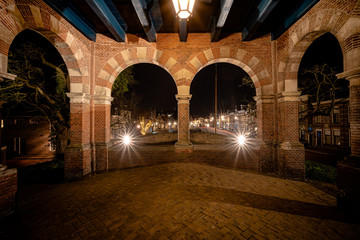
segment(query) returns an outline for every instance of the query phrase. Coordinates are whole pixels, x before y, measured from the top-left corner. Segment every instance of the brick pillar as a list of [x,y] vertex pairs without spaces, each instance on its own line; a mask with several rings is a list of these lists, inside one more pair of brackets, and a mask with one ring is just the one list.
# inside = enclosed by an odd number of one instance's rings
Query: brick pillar
[[349,82],[349,87],[350,99],[349,103],[350,109],[349,113],[350,131],[350,140],[351,156],[360,159],[360,69],[356,69],[351,71],[345,72],[338,75],[337,74],[338,78],[346,78]]
[[176,143],[176,147],[181,148],[192,148],[192,144],[190,141],[189,117],[189,102],[191,98],[191,95],[176,95],[176,98],[178,102],[178,142]]
[[110,133],[111,129],[110,125],[111,109],[111,102],[113,98],[109,96],[104,96],[94,95],[95,113],[95,150],[96,162],[95,164],[97,173],[98,172],[108,171],[108,149],[110,145]]
[[[343,161],[339,161],[337,167],[337,184],[339,191],[337,198],[339,208],[340,207],[345,208],[356,214],[360,214],[360,190],[359,186],[360,178],[360,68],[357,68],[337,75],[338,78],[346,78],[349,82],[350,99],[349,104],[350,108],[349,112],[350,132],[350,140],[351,156]],[[346,64],[354,62],[352,57]]]
[[67,93],[67,95],[70,99],[70,145],[66,148],[65,153],[65,178],[70,180],[75,179],[79,179],[91,173],[91,161],[90,138],[90,100],[91,96],[85,93]]
[[278,140],[279,142],[277,151],[278,161],[278,169],[281,176],[299,179],[304,179],[305,175],[305,152],[304,147],[299,141],[298,104],[299,100],[300,92],[284,92],[278,95],[278,112],[279,126]]
[[254,97],[257,103],[257,138],[259,142],[260,147],[259,152],[259,169],[263,172],[267,172],[271,173],[276,172],[277,168],[273,154],[274,144],[274,96],[258,96]]

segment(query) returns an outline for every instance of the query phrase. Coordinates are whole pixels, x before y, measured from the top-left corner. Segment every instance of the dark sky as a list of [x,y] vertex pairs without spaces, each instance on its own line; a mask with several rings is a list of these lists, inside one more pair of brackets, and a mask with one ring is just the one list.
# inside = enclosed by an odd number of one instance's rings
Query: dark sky
[[140,107],[146,109],[155,109],[160,112],[169,113],[176,113],[177,109],[177,102],[175,96],[177,93],[176,85],[172,77],[167,71],[160,67],[156,65],[152,64],[143,63],[134,65],[134,77],[138,84],[132,87],[129,91],[134,91],[137,95],[141,96],[141,100],[139,104]]
[[343,58],[341,49],[336,37],[329,33],[326,33],[317,39],[309,46],[304,55],[301,61],[299,68],[299,73],[300,75],[302,70],[318,64],[320,65],[326,63],[333,67],[337,68],[337,72],[343,72]]
[[[240,67],[227,63],[217,63],[218,81],[217,80],[218,89],[218,112],[234,111],[236,105],[239,110],[239,104],[245,104],[255,96],[255,89],[248,86],[244,86],[240,87],[243,77],[248,76]],[[191,85],[190,91],[192,96],[190,107],[190,115],[194,117],[204,116],[208,116],[209,114],[214,112],[215,94],[215,64],[212,64],[201,70],[195,77]]]

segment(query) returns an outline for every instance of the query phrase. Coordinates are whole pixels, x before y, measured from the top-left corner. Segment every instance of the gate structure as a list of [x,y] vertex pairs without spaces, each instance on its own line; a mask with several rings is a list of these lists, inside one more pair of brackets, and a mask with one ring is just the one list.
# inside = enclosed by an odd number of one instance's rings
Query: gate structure
[[54,44],[66,63],[70,77],[71,90],[68,94],[71,108],[71,140],[66,152],[65,173],[67,179],[79,179],[93,172],[105,171],[109,170],[110,120],[111,88],[115,79],[126,67],[139,63],[153,63],[165,69],[173,78],[177,87],[178,117],[178,140],[175,149],[191,152],[192,146],[189,133],[189,109],[191,105],[190,85],[196,73],[209,64],[220,62],[226,62],[238,66],[248,73],[255,85],[256,91],[258,138],[257,156],[251,166],[260,171],[276,173],[282,176],[303,179],[305,171],[304,148],[299,142],[298,115],[299,92],[297,83],[299,65],[303,55],[312,42],[325,33],[329,32],[335,36],[340,43],[344,59],[344,72],[337,75],[350,81],[350,104],[351,152],[354,157],[360,157],[360,1],[320,0],[304,15],[274,41],[269,34],[250,41],[242,41],[242,33],[236,33],[214,42],[210,33],[189,33],[186,42],[181,42],[177,33],[156,33],[156,42],[150,42],[134,34],[126,34],[125,42],[118,42],[107,36],[97,33],[96,41],[92,41],[50,7],[42,1],[30,0],[25,1],[0,0],[0,76],[5,79],[14,77],[7,72],[7,61],[9,47],[16,35],[26,29],[31,29],[41,34]]

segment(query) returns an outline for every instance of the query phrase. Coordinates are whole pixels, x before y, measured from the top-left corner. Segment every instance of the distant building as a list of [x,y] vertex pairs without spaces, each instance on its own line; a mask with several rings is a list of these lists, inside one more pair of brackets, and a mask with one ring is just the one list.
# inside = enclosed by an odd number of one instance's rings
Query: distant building
[[[300,139],[306,142],[311,146],[336,146],[344,150],[349,150],[350,146],[350,135],[349,112],[349,99],[336,99],[334,108],[331,112],[329,116],[317,116],[309,117],[308,100],[308,95],[303,95],[305,96],[301,96],[301,100],[299,103],[299,133]],[[330,105],[330,101],[324,101],[320,103],[323,108]]]
[[197,118],[192,121],[192,126],[199,127],[205,126],[206,127],[215,127],[215,121],[218,129],[224,129],[233,132],[239,132],[246,133],[252,135],[256,135],[257,130],[257,126],[255,112],[251,112],[247,105],[241,105],[239,110],[236,109],[232,112],[217,115],[216,120],[214,114],[210,114],[208,118]]
[[118,114],[114,115],[111,115],[111,139],[114,139],[121,135],[121,131],[126,128],[128,127],[128,125],[132,123],[132,112],[128,110],[117,110],[116,113]]
[[28,155],[50,155],[54,153],[55,149],[49,140],[49,136],[51,128],[50,123],[43,117],[20,116],[8,117],[4,119],[2,139],[3,141],[3,145],[7,146],[7,158]]

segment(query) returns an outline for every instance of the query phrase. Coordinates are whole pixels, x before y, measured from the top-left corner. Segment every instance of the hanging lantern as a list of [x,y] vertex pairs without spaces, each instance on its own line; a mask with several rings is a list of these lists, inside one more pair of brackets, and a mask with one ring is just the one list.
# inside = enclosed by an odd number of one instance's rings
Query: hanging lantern
[[195,1],[196,0],[173,0],[174,7],[177,15],[178,15],[179,18],[183,19],[187,19],[192,13]]

